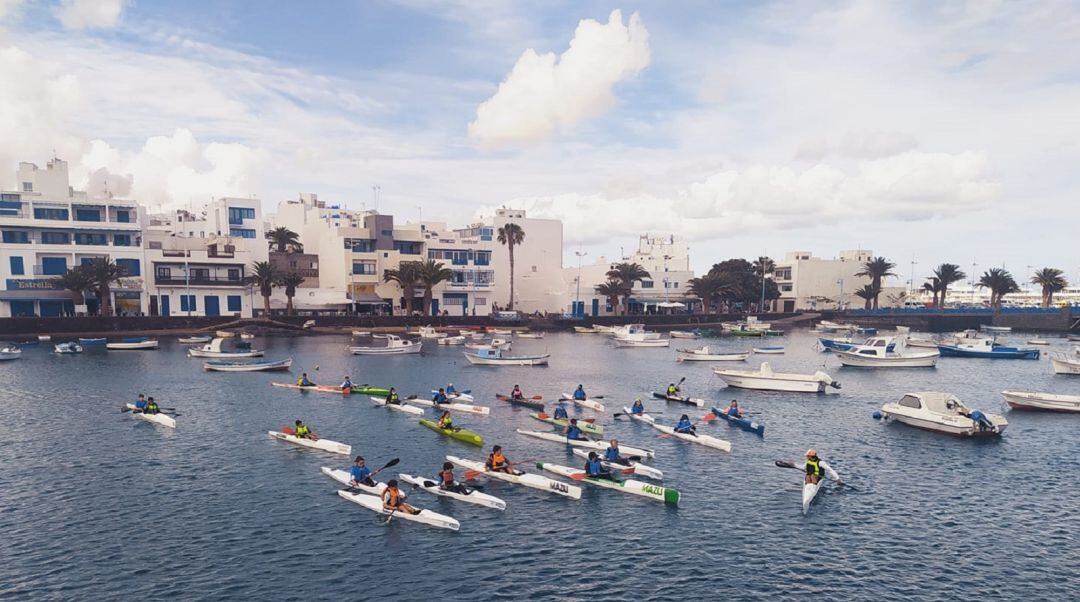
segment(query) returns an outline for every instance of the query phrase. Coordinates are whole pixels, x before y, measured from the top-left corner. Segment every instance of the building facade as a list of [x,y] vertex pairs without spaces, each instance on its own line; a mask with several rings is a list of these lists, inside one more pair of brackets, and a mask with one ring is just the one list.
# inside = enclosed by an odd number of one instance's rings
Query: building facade
[[597,316],[614,315],[619,310],[608,299],[596,292],[596,287],[608,280],[607,273],[618,263],[635,263],[641,266],[649,273],[649,277],[635,283],[629,302],[628,311],[632,313],[645,313],[668,310],[687,310],[700,301],[689,293],[689,282],[694,276],[690,266],[689,245],[671,234],[664,235],[644,234],[639,237],[638,248],[630,255],[614,263],[602,255],[590,263],[564,268],[564,277],[568,285],[567,295],[570,300],[571,311],[578,316]]
[[[779,290],[778,310],[785,312],[804,310],[861,308],[865,302],[853,292],[871,283],[870,277],[854,276],[874,254],[869,250],[844,250],[836,258],[828,259],[814,257],[810,251],[795,251],[786,253],[784,259],[776,261],[773,278]],[[907,294],[907,288],[897,284],[898,279],[894,277],[883,282],[878,306],[885,307],[903,305]]]

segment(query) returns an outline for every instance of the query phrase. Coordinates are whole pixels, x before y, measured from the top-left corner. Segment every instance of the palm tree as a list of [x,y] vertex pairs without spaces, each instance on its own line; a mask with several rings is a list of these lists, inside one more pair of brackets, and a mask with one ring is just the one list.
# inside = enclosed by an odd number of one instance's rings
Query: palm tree
[[270,305],[270,299],[274,287],[280,284],[280,276],[270,262],[266,261],[252,263],[251,274],[245,278],[245,282],[249,285],[258,287],[264,302],[264,313],[268,318],[271,312]]
[[944,308],[946,304],[947,294],[948,289],[951,284],[964,280],[967,276],[958,265],[949,263],[943,263],[934,269],[934,275],[940,284],[940,307]]
[[444,282],[451,281],[454,277],[454,271],[446,267],[443,263],[434,261],[430,259],[420,263],[419,270],[419,282],[424,288],[424,311],[430,315],[434,313],[433,302],[433,288]]
[[[942,282],[939,277],[935,277],[927,278],[927,282],[922,285],[922,290],[933,293],[933,307],[939,307],[939,296],[942,291]],[[943,301],[941,305],[944,305]]]
[[872,308],[872,304],[876,305],[877,299],[881,291],[873,286],[872,284],[868,284],[853,292],[856,296],[865,300],[864,309],[868,310]]
[[112,311],[111,302],[111,284],[120,280],[126,273],[124,269],[106,257],[96,258],[92,263],[80,267],[86,270],[91,280],[91,287],[98,301],[100,314],[104,316],[110,316]]
[[296,293],[297,287],[304,282],[304,278],[301,274],[294,272],[288,272],[280,277],[278,281],[278,285],[285,287],[285,294],[287,298],[287,305],[286,310],[287,314],[292,315],[294,311],[293,299]]
[[856,276],[863,276],[871,278],[871,285],[876,292],[872,302],[872,308],[878,308],[878,297],[882,288],[882,281],[884,278],[897,275],[891,270],[897,266],[883,257],[879,256],[871,259],[864,263],[860,271],[853,274]]
[[1053,294],[1062,290],[1069,285],[1064,276],[1063,271],[1055,268],[1046,267],[1037,271],[1029,281],[1033,284],[1040,285],[1042,290],[1042,307],[1047,308],[1051,306],[1053,301]]
[[509,258],[510,276],[510,297],[507,309],[513,311],[515,285],[514,278],[515,265],[514,252],[514,247],[523,243],[525,236],[524,230],[519,225],[509,222],[498,228],[497,239],[500,244],[507,246]]
[[760,278],[765,275],[772,274],[775,270],[775,261],[766,256],[759,256],[753,263],[753,269],[755,274]]
[[1000,309],[1004,295],[1017,292],[1020,290],[1011,273],[1002,268],[992,268],[984,272],[978,283],[978,286],[991,289],[991,306],[996,310]]
[[265,235],[269,242],[269,248],[280,253],[291,252],[303,252],[303,246],[299,240],[299,235],[286,227],[280,226],[268,232]]
[[688,291],[702,299],[704,312],[708,313],[712,305],[719,301],[720,297],[729,290],[729,286],[725,280],[718,274],[706,274],[700,277],[692,278],[688,281]]
[[388,269],[384,271],[383,278],[384,282],[396,282],[400,288],[404,297],[406,314],[411,316],[413,309],[413,303],[416,290],[421,285],[420,270],[421,262],[417,261],[402,261],[397,269]]
[[635,282],[650,278],[650,273],[637,263],[630,263],[624,262],[613,265],[605,275],[609,278],[617,281],[622,284],[624,303],[623,302],[624,313],[628,312],[629,297],[631,296]]
[[94,281],[92,276],[86,266],[77,266],[70,269],[62,275],[55,279],[57,284],[61,287],[72,292],[73,305],[85,305],[85,292],[94,288]]
[[603,296],[607,299],[607,303],[615,309],[616,315],[619,314],[620,307],[619,302],[621,297],[624,293],[625,287],[623,283],[614,279],[609,280],[595,286],[596,293]]

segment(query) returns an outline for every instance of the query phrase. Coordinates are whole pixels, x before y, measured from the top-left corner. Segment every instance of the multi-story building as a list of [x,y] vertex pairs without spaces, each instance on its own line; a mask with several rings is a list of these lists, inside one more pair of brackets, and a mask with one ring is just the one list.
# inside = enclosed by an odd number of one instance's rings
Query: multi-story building
[[639,237],[639,245],[636,252],[613,263],[603,256],[591,263],[568,267],[564,269],[565,279],[568,283],[568,295],[573,313],[579,316],[588,315],[592,316],[613,315],[617,310],[606,298],[596,292],[596,286],[608,280],[607,273],[617,262],[635,263],[641,266],[649,273],[649,277],[635,283],[629,302],[629,312],[634,313],[643,313],[666,307],[670,309],[685,308],[699,301],[689,293],[689,282],[694,276],[690,266],[689,247],[686,242],[669,235],[644,234]]
[[563,313],[569,311],[569,298],[562,264],[563,244],[563,226],[561,220],[529,218],[524,210],[500,208],[490,220],[485,220],[480,228],[489,226],[496,241],[492,261],[492,267],[495,273],[494,302],[501,308],[507,308],[510,295],[510,275],[509,254],[507,248],[497,242],[498,230],[509,223],[516,223],[526,233],[523,243],[515,246],[514,298],[514,309],[527,313],[540,312]]
[[[773,277],[779,290],[779,310],[785,312],[804,310],[846,308],[860,308],[865,301],[854,295],[854,291],[872,283],[869,277],[854,275],[874,256],[870,250],[841,250],[837,258],[827,259],[815,257],[808,251],[787,252],[784,259],[776,262]],[[884,281],[878,304],[883,307],[902,305],[907,292],[907,287],[887,284],[889,280],[896,282],[896,277]]]
[[435,289],[435,311],[444,310],[450,315],[489,315],[495,299],[495,271],[493,267],[493,256],[496,250],[494,226],[476,222],[460,229],[449,230],[445,223],[423,222],[425,258],[440,262],[453,271],[453,278]]
[[4,290],[0,292],[0,317],[23,316],[56,316],[87,312],[95,313],[99,310],[97,300],[89,296],[85,306],[74,307],[72,292],[61,289],[55,279],[73,267],[91,262],[98,258],[107,258],[125,270],[126,274],[112,289],[110,302],[115,314],[137,314],[144,311],[142,234],[145,212],[135,201],[112,198],[88,198],[86,192],[74,190],[70,184],[67,162],[53,158],[43,169],[32,163],[19,163],[17,171],[17,190],[0,192],[0,254],[3,258],[0,267],[4,280]]

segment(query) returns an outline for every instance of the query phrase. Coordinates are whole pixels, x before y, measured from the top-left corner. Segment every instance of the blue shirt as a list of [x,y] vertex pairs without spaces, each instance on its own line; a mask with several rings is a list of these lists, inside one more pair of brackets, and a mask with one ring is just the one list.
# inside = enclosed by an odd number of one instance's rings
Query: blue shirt
[[601,474],[603,471],[602,463],[598,460],[590,460],[586,462],[585,469],[586,475],[593,476]]
[[436,403],[447,403],[448,399],[446,395],[442,393],[436,393],[432,400]]
[[683,419],[678,422],[675,428],[676,432],[677,431],[683,432],[692,430],[693,424],[687,419]]
[[147,404],[148,403],[144,400],[139,400],[135,402],[135,404],[136,408],[141,410],[146,408]]
[[740,412],[738,408],[736,407],[729,407],[727,414],[730,416],[739,416]]
[[556,406],[554,413],[554,419],[567,419],[568,415],[567,410],[562,406]]
[[573,398],[577,400],[584,400],[588,398],[584,390],[579,388],[579,389],[575,390],[573,394]]
[[453,385],[449,385],[445,390],[447,394],[452,394],[456,393],[456,389]]
[[358,482],[361,482],[370,475],[372,471],[366,466],[362,467],[358,467],[354,465],[350,471],[352,479]]
[[349,379],[346,379],[346,380],[342,382],[341,387],[342,388],[352,388],[353,385]]
[[619,460],[620,454],[617,448],[610,447],[605,450],[604,455],[604,459],[608,461],[615,462]]
[[578,440],[582,439],[582,431],[575,425],[570,425],[567,432],[567,439],[574,440]]
[[640,415],[644,413],[644,409],[642,404],[635,403],[631,408],[631,412],[634,414]]

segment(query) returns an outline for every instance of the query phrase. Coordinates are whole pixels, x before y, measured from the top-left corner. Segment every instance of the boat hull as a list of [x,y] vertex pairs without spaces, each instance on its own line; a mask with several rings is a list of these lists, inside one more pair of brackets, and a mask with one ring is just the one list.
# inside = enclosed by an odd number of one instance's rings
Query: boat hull
[[815,380],[797,380],[779,379],[774,376],[760,376],[752,374],[736,374],[729,372],[716,371],[717,376],[726,383],[729,387],[756,390],[788,392],[821,393],[825,391],[826,383]]
[[315,440],[300,438],[284,433],[277,431],[268,431],[268,435],[273,438],[291,443],[300,446],[336,454],[351,455],[351,446],[349,445],[324,439]]
[[669,396],[663,393],[656,392],[652,392],[652,397],[659,399],[663,399],[667,401],[683,403],[699,407],[703,407],[706,403],[703,399],[684,397]]
[[1029,392],[1003,391],[1002,394],[1008,404],[1012,408],[1020,410],[1030,410],[1075,413],[1080,413],[1080,395],[1063,395]]
[[914,411],[910,413],[905,411],[903,407],[896,404],[886,404],[882,409],[883,414],[889,419],[918,429],[940,433],[956,437],[991,437],[1000,436],[1007,426],[1007,422],[1002,417],[994,415],[986,415],[996,426],[997,430],[981,430],[968,418],[961,416],[953,416]]
[[204,370],[208,371],[229,372],[279,371],[286,371],[290,368],[292,361],[291,357],[290,359],[274,362],[248,363],[216,362],[205,362],[203,366]]
[[479,446],[483,446],[483,438],[479,435],[473,432],[463,429],[443,429],[438,426],[436,422],[429,420],[423,419],[418,422],[424,426],[438,433],[450,438],[469,444]]
[[940,355],[936,353],[915,354],[878,357],[861,355],[855,352],[835,350],[834,354],[843,366],[871,368],[934,368]]
[[[607,448],[608,443],[600,441],[584,440],[569,440],[565,436],[554,433],[531,431],[523,429],[516,429],[517,433],[534,438],[567,445],[602,451]],[[627,456],[655,457],[655,451],[626,445],[620,445],[620,450]]]
[[1080,375],[1080,359],[1073,361],[1064,358],[1052,357],[1051,360],[1052,366],[1055,374],[1066,375]]
[[731,442],[703,434],[692,435],[683,433],[676,432],[672,427],[652,422],[651,425],[656,429],[666,434],[676,438],[695,443],[708,447],[721,450],[727,452],[731,452]]
[[343,498],[382,515],[392,515],[396,519],[402,519],[435,527],[456,531],[460,530],[460,524],[456,519],[424,509],[415,515],[404,512],[393,512],[385,509],[381,498],[367,494],[353,493],[346,490],[339,490],[338,495]]
[[487,477],[512,483],[573,499],[580,499],[582,492],[580,487],[551,479],[540,475],[525,473],[519,475],[500,472],[488,471],[483,462],[470,460],[448,455],[446,459],[457,466],[480,473]]
[[516,366],[532,366],[547,365],[550,354],[539,356],[505,357],[497,358],[487,358],[469,353],[464,353],[466,358],[472,365],[484,365],[501,366],[505,365]]
[[1020,349],[1002,348],[992,351],[981,351],[946,345],[939,345],[938,347],[941,357],[973,358],[990,359],[1017,359],[1036,360],[1040,358],[1041,352],[1037,349]]
[[[141,412],[133,412],[132,413],[136,418],[170,428],[176,428],[176,423],[175,419],[162,413],[154,414],[145,414]],[[130,410],[135,410],[136,406],[130,403],[125,406]]]
[[[674,489],[630,479],[617,481],[601,478],[585,477],[582,481],[598,487],[606,488],[662,502],[668,505],[677,506],[681,497],[681,493]],[[537,462],[537,468],[567,477],[578,474],[582,474],[583,470],[551,463]]]
[[[531,417],[546,423],[565,428],[569,425],[569,421],[565,419],[556,419],[551,416],[544,413],[530,413]],[[595,424],[579,419],[578,424],[579,428],[584,432],[596,435],[603,435],[604,431],[603,426]]]
[[765,425],[746,418],[737,418],[729,415],[724,411],[718,408],[711,408],[713,414],[723,419],[729,424],[746,431],[754,433],[760,436],[764,436]]

